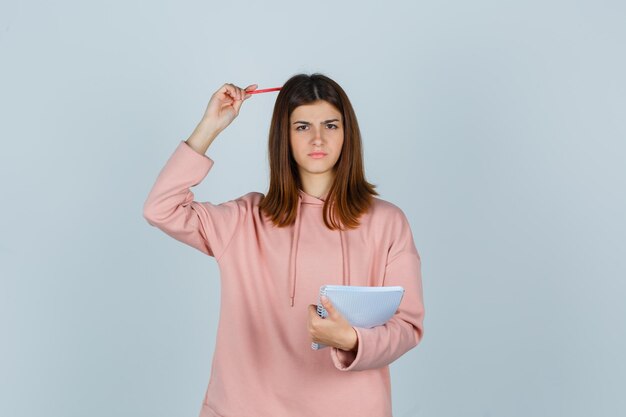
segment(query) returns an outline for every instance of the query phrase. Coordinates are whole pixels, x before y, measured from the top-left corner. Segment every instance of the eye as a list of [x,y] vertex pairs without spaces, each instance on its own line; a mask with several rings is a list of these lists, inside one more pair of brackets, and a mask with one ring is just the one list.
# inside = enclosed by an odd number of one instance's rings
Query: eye
[[296,127],[296,130],[301,130],[300,127],[307,127],[307,125],[300,125]]
[[327,126],[333,126],[332,130],[333,129],[337,129],[338,128],[337,125],[333,124],[327,124]]

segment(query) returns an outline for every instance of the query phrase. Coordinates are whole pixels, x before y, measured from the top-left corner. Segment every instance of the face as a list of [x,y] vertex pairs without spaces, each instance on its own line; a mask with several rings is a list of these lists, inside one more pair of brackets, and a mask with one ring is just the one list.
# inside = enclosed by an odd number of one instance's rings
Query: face
[[341,153],[344,139],[344,127],[341,113],[332,105],[326,101],[320,100],[316,102],[296,107],[290,116],[290,142],[293,156],[298,166],[301,178],[305,176],[327,176],[333,179],[335,172],[334,167]]

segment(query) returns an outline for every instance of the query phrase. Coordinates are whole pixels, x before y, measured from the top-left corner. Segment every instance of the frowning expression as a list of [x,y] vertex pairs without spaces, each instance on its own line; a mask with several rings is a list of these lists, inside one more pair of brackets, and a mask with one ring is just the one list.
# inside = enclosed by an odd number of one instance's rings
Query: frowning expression
[[342,116],[338,109],[328,102],[323,100],[319,100],[310,104],[298,106],[290,115],[290,142],[292,154],[298,166],[300,176],[334,176],[334,167],[341,153],[344,139],[344,129]]

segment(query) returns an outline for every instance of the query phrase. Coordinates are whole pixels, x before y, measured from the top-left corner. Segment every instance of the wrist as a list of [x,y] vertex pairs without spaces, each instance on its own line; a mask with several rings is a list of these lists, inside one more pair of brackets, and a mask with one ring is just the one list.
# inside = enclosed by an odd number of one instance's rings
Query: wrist
[[208,138],[214,139],[221,131],[214,121],[210,119],[202,118],[197,125],[195,130],[199,132],[204,136]]
[[354,327],[350,327],[350,329],[347,333],[346,343],[343,350],[348,351],[356,351],[358,348],[358,336],[356,331]]
[[207,120],[203,119],[196,127],[190,137],[186,140],[187,144],[191,147],[197,152],[203,155],[205,154],[208,148],[220,132],[213,123]]

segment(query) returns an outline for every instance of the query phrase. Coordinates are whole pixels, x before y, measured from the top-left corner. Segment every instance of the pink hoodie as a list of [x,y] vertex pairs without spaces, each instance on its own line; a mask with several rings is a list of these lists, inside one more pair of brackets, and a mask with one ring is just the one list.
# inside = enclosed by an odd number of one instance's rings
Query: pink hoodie
[[[194,150],[182,140],[161,171],[144,205],[144,216],[147,221],[172,237],[215,258],[220,268],[221,298],[219,323],[210,379],[199,417],[391,417],[392,413],[389,364],[417,345],[422,340],[424,312],[421,277],[421,259],[415,247],[409,224],[401,208],[375,197],[372,209],[360,217],[360,228],[344,231],[330,230],[324,225],[322,217],[324,201],[300,190],[297,221],[293,226],[278,228],[259,214],[258,204],[263,194],[254,192],[220,204],[195,201],[190,188],[200,183],[212,168],[214,161]],[[317,303],[319,289],[322,284],[385,286],[401,285],[406,290],[400,306],[392,319],[384,325],[369,329],[355,327],[358,339],[358,351],[354,353],[331,347],[313,351],[307,327],[308,305]]]

